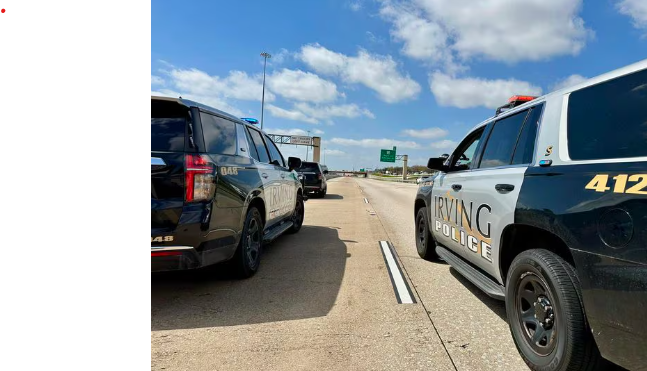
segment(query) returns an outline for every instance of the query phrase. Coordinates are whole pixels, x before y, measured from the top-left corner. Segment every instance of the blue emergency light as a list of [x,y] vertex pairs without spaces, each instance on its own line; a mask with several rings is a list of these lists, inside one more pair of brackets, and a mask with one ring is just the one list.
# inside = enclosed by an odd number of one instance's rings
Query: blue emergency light
[[253,118],[241,118],[241,120],[243,120],[249,123],[254,125],[258,124],[258,120]]

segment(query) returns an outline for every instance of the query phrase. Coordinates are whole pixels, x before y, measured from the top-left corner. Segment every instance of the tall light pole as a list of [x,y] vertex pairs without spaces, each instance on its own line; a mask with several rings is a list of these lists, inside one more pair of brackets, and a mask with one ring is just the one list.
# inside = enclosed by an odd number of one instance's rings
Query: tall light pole
[[324,146],[324,164],[328,164],[326,162],[326,149]]
[[264,57],[263,81],[262,94],[262,98],[261,119],[261,130],[263,129],[263,125],[264,107],[264,99],[265,81],[266,63],[268,58],[272,58],[270,54],[266,52],[261,52],[260,56]]

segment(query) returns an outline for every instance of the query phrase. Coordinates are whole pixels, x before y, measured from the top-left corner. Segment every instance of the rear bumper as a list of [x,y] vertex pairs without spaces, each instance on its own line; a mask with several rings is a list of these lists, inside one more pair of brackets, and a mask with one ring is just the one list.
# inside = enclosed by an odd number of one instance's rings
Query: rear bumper
[[[160,233],[159,230],[151,229],[152,240],[151,245],[151,272],[195,269],[223,262],[232,258],[238,245],[239,237],[232,229],[221,229],[210,231],[203,231],[197,223],[180,224],[174,231],[167,231]],[[154,242],[162,236],[163,242]]]
[[306,192],[310,192],[319,191],[323,190],[324,186],[324,184],[322,180],[306,180],[303,185]]
[[194,269],[202,266],[200,256],[196,250],[190,246],[155,246],[151,248],[151,272]]

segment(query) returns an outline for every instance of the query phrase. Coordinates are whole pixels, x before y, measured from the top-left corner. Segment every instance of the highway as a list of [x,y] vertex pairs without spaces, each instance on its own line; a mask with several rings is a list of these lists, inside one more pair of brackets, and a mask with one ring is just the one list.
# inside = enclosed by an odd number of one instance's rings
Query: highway
[[151,304],[151,353],[153,370],[383,370],[391,369],[464,370],[527,370],[512,341],[505,319],[504,304],[486,296],[445,264],[425,261],[418,257],[415,247],[413,205],[417,185],[345,177],[329,180],[327,197],[323,199],[312,198],[306,202],[304,227],[298,234],[282,236],[265,248],[259,272],[248,280],[233,280],[221,265],[203,271],[159,274],[152,275]]

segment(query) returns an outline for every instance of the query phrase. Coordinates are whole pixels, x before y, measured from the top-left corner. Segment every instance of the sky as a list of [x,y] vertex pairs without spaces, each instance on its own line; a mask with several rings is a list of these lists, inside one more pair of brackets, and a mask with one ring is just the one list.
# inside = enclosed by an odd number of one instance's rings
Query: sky
[[[200,102],[241,117],[261,118],[263,62],[260,52],[268,52],[263,129],[268,133],[318,136],[322,138],[321,162],[336,170],[384,167],[394,165],[379,162],[380,149],[397,148],[397,155],[409,155],[409,165],[425,165],[428,158],[451,152],[473,126],[490,117],[512,95],[541,95],[647,58],[647,0],[406,0],[232,1],[222,2],[153,0],[151,12],[151,91],[153,95],[179,96]],[[280,145],[282,155],[312,159],[312,151],[302,146]]]

